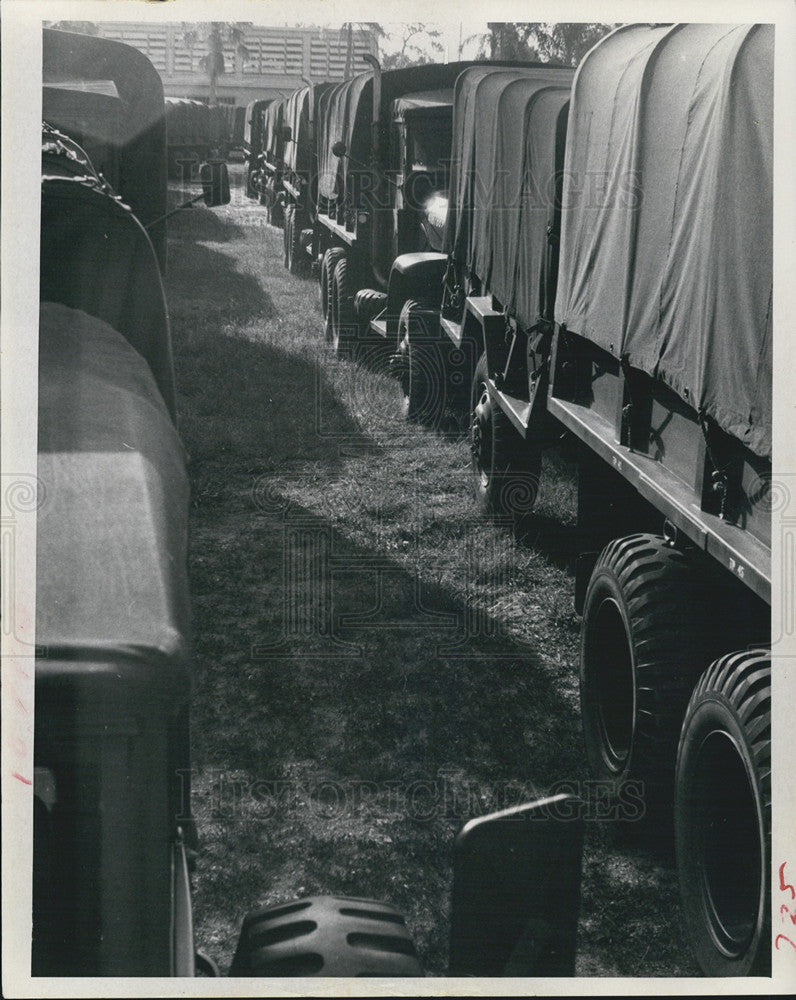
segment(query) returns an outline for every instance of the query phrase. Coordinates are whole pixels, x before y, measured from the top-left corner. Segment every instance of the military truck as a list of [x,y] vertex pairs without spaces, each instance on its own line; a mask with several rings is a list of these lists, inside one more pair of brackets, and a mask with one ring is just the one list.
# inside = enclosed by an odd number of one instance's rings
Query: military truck
[[318,190],[318,163],[316,133],[320,104],[325,94],[333,85],[328,83],[318,83],[298,89],[286,101],[283,126],[284,150],[282,177],[285,204],[284,213],[284,265],[292,274],[309,275],[313,253],[312,243]]
[[[581,702],[587,750],[593,772],[617,782],[639,778],[649,785],[649,798],[672,801],[686,933],[706,974],[721,975],[766,971],[770,961],[770,662],[771,524],[773,26],[668,25],[621,28],[591,51],[574,82],[565,162],[564,205],[547,409],[582,445],[581,520],[594,516],[608,542],[594,559],[584,556],[578,581],[578,605],[582,607]],[[630,517],[624,495],[641,498],[655,514],[657,528],[651,533]],[[604,197],[578,198],[575,181],[593,175],[599,164],[607,179]]]
[[[770,579],[773,26],[624,25],[587,53],[574,78],[568,113],[564,91],[536,83],[533,73],[469,70],[456,82],[453,172],[442,255],[397,258],[390,286],[414,270],[413,289],[443,272],[436,311],[429,297],[397,335],[418,343],[421,358],[409,357],[415,408],[434,417],[451,386],[472,374],[469,429],[476,498],[483,510],[517,522],[528,518],[536,500],[544,450],[564,436],[577,450],[579,550],[574,596],[582,618],[579,674],[584,737],[591,771],[616,791],[641,781],[649,819],[673,821],[686,932],[702,969],[712,975],[764,973],[770,963]],[[436,350],[445,337],[456,351]]]
[[251,198],[258,199],[260,195],[255,182],[259,174],[259,159],[262,149],[263,113],[273,99],[252,100],[246,107],[243,140],[244,154],[247,166],[246,195]]
[[[390,275],[385,312],[369,325],[396,346],[395,368],[402,387],[404,416],[435,425],[447,409],[469,409],[469,389],[483,345],[483,327],[510,322],[532,344],[539,342],[553,315],[551,281],[555,281],[555,258],[547,233],[553,238],[558,222],[554,201],[562,172],[567,109],[573,70],[548,66],[503,67],[486,64],[465,69],[456,80],[449,191],[439,192],[429,207],[427,225],[438,234],[431,251],[397,256]],[[534,270],[530,281],[518,283],[514,276],[520,263]],[[492,309],[491,295],[505,307]]]
[[[184,452],[175,425],[175,389],[167,308],[161,275],[165,266],[166,160],[165,109],[160,78],[145,55],[121,43],[91,36],[44,30],[38,477],[48,496],[38,516],[33,814],[33,931],[31,966],[34,976],[185,976],[219,974],[213,960],[196,954],[192,926],[190,871],[198,836],[190,808],[191,627],[187,561],[188,489]],[[575,797],[559,795],[471,821],[459,835],[455,852],[450,968],[453,974],[573,975],[583,830]],[[265,908],[246,917],[230,974],[237,976],[334,975],[406,976],[422,974],[404,918],[392,905],[361,899],[312,897]],[[211,206],[230,201],[226,167],[209,164],[201,173],[204,201]]]
[[255,183],[260,195],[260,203],[265,206],[268,221],[274,226],[282,226],[284,219],[284,195],[282,189],[282,175],[285,145],[284,123],[285,99],[274,99],[263,112],[260,154],[257,159],[258,171],[255,177]]
[[235,107],[233,111],[233,119],[230,142],[231,150],[239,151],[243,150],[247,110],[246,106],[241,105]]
[[319,111],[318,150],[319,186],[311,253],[320,262],[319,273],[326,335],[337,351],[348,353],[360,334],[372,331],[383,338],[387,327],[369,322],[385,310],[391,266],[398,255],[429,250],[440,238],[434,220],[436,201],[446,191],[448,180],[453,87],[457,77],[471,63],[420,66],[382,73],[374,58],[372,70],[334,87],[323,96]]

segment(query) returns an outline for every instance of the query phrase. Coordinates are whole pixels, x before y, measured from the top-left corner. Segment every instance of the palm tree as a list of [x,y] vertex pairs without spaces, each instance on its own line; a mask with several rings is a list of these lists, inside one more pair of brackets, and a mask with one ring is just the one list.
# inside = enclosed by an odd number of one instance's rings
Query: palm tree
[[365,37],[371,36],[375,38],[378,46],[379,39],[384,38],[386,33],[380,24],[373,22],[345,22],[341,29],[341,34],[345,39],[346,48],[345,79],[350,79],[354,74],[354,34],[355,30]]
[[214,106],[216,102],[216,89],[219,76],[226,72],[224,53],[225,44],[232,44],[237,55],[245,59],[250,53],[244,42],[246,28],[250,26],[250,22],[210,22],[184,26],[183,40],[191,51],[199,40],[203,41],[207,52],[199,60],[199,67],[207,74],[209,82],[209,105]]

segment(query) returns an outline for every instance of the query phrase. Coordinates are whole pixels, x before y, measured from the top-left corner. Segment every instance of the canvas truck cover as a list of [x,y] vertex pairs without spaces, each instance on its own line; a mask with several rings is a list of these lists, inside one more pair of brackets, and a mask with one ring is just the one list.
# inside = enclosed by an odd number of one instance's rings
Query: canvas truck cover
[[[362,172],[362,164],[369,165],[371,157],[371,125],[373,118],[373,72],[367,72],[335,88],[330,97],[319,148],[323,180],[319,194],[328,200],[345,197],[352,194],[348,179],[350,172]],[[400,98],[416,93],[451,88],[462,71],[473,65],[471,61],[443,64],[431,64],[384,72],[381,77],[379,147],[377,159],[381,162],[387,155],[389,130],[394,102]],[[344,141],[349,155],[340,162],[331,152],[332,145],[340,139]]]
[[[120,161],[118,192],[145,226],[166,213],[166,140],[165,109],[162,84],[159,75],[147,57],[129,45],[106,39],[49,29],[43,29],[43,119],[70,135],[69,121],[58,120],[64,110],[64,94],[73,93],[78,113],[81,95],[90,96],[90,81],[112,82],[122,106],[117,137]],[[165,225],[158,225],[150,234],[162,265],[165,266]],[[70,80],[70,91],[60,90],[54,85]],[[75,89],[74,82],[87,81],[82,90]],[[82,137],[72,136],[80,143]]]
[[149,368],[124,337],[103,321],[59,303],[41,303],[39,354],[39,478],[45,492],[38,516],[37,573],[37,644],[47,650],[36,670],[58,662],[88,663],[134,682],[145,671],[150,678],[153,664],[163,673],[162,685],[184,684],[189,631],[186,565],[188,488],[182,447]]
[[265,153],[269,163],[274,164],[281,163],[284,147],[284,141],[280,130],[284,122],[285,100],[274,100],[263,110],[263,125],[261,149]]
[[401,97],[393,102],[392,111],[392,117],[396,119],[403,119],[405,115],[414,113],[427,114],[437,114],[446,115],[450,110],[453,103],[453,88],[449,87],[435,90],[413,93]]
[[557,322],[672,387],[674,391],[761,457],[771,458],[773,62],[774,26],[684,24],[663,26],[626,26],[605,37],[586,57],[575,76],[566,155],[560,270],[555,314]]
[[210,109],[202,102],[184,98],[166,98],[166,116],[168,145],[205,145],[209,142],[210,136],[209,125]]
[[245,120],[243,141],[250,151],[259,147],[262,123],[261,118],[263,110],[272,102],[272,99],[260,99],[248,103],[245,112]]
[[76,178],[67,176],[48,160],[44,165],[41,206],[40,298],[87,310],[120,332],[149,365],[161,395],[170,413],[176,411],[172,351],[162,282],[152,244],[137,218],[120,200],[110,195],[103,185],[90,177]]
[[345,180],[349,167],[348,156],[338,157],[331,151],[334,144],[341,140],[346,144],[347,151],[351,156],[364,155],[363,163],[367,164],[369,160],[366,137],[364,148],[359,148],[363,142],[351,144],[357,107],[366,84],[372,80],[372,73],[364,73],[332,88],[321,103],[322,119],[320,123],[318,147],[319,167],[319,196],[330,203],[342,198],[345,188]]
[[548,228],[556,222],[556,174],[562,167],[566,109],[574,71],[568,68],[540,67],[501,69],[478,67],[463,72],[455,87],[451,189],[443,250],[474,272],[523,327],[530,328],[552,304],[545,301],[545,274]]
[[317,156],[313,132],[311,126],[312,122],[318,124],[318,111],[322,96],[332,85],[326,82],[309,87],[302,88],[293,93],[285,104],[284,123],[291,128],[291,140],[285,144],[284,160],[286,168],[296,174],[308,175],[314,168]]

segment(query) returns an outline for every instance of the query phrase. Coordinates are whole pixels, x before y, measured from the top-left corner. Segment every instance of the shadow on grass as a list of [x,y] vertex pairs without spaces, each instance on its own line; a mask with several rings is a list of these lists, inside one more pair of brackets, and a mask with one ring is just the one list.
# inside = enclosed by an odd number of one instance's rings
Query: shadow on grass
[[585,550],[589,542],[589,534],[582,526],[564,522],[559,518],[542,513],[532,513],[520,519],[514,528],[514,537],[519,545],[544,555],[551,563],[569,572],[574,571],[578,555]]
[[[169,239],[182,241],[199,239],[209,242],[219,243],[228,242],[241,238],[244,233],[242,228],[223,214],[223,209],[209,209],[200,202],[179,211],[167,221]],[[167,206],[170,212],[200,192],[197,186],[177,191],[173,189],[169,191]]]
[[292,463],[314,463],[316,475],[330,476],[340,466],[341,458],[335,440],[338,436],[351,449],[371,451],[377,447],[363,432],[336,395],[326,373],[313,361],[270,344],[200,329],[187,332],[176,329],[174,338],[180,426],[184,442],[194,462],[202,460],[223,460],[226,472],[266,472]]
[[[200,884],[201,912],[224,906],[223,923],[231,929],[246,909],[310,894],[339,893],[389,900],[407,913],[424,967],[433,975],[445,974],[453,837],[468,819],[552,792],[562,780],[577,789],[586,777],[577,712],[558,692],[538,648],[507,635],[498,616],[480,612],[446,588],[427,584],[419,572],[373,548],[355,544],[323,518],[274,490],[267,505],[251,502],[245,515],[221,509],[213,525],[214,548],[207,545],[201,521],[194,533],[192,557],[198,668],[194,706],[194,762],[201,768],[212,762],[213,772],[204,776],[202,814],[211,819],[203,870],[212,874]],[[662,900],[653,881],[634,887],[634,864],[611,855],[614,868],[584,887],[588,936],[601,940],[617,934],[616,966],[597,974],[639,974],[643,969],[644,929],[653,909],[662,923],[675,888]],[[666,927],[664,968],[675,950],[669,939],[677,928]],[[622,929],[614,923],[633,914],[638,924]],[[235,588],[218,588],[219,576],[235,581]],[[606,835],[590,823],[592,840]]]
[[[314,759],[319,768],[362,779],[411,781],[435,777],[441,769],[453,769],[486,784],[513,779],[542,789],[561,779],[576,780],[584,773],[574,709],[558,692],[536,648],[511,637],[498,618],[476,608],[446,588],[424,582],[422,573],[376,550],[354,544],[322,518],[298,504],[272,493],[267,504],[251,502],[249,521],[228,535],[230,544],[213,552],[203,546],[195,554],[194,593],[203,610],[198,616],[197,653],[207,666],[229,660],[229,667],[204,670],[194,714],[204,719],[199,731],[212,734],[216,760],[224,766],[249,768],[266,777],[281,777],[290,761]],[[218,592],[216,581],[221,572],[236,582],[234,592]],[[199,734],[199,757],[209,751]]]
[[234,258],[223,252],[186,241],[170,244],[166,282],[173,335],[193,329],[212,329],[220,332],[218,327],[227,324],[243,324],[256,320],[266,322],[277,314],[270,296],[256,277],[236,270]]

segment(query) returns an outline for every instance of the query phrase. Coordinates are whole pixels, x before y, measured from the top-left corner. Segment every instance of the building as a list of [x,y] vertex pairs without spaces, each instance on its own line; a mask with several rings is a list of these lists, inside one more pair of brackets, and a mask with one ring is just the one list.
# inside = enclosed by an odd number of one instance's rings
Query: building
[[[308,82],[337,81],[345,79],[347,67],[351,76],[369,68],[362,58],[365,53],[377,55],[377,41],[373,32],[356,26],[352,30],[314,27],[271,27],[249,25],[244,27],[244,44],[248,53],[245,57],[230,42],[224,46],[225,71],[216,82],[216,99],[219,104],[243,106],[255,99],[286,96]],[[100,36],[128,43],[146,54],[161,75],[165,96],[208,100],[211,83],[199,63],[207,50],[203,39],[190,46],[186,39],[187,29],[195,26],[178,23],[132,22],[101,22],[96,25]]]

